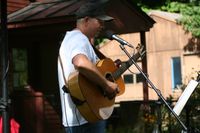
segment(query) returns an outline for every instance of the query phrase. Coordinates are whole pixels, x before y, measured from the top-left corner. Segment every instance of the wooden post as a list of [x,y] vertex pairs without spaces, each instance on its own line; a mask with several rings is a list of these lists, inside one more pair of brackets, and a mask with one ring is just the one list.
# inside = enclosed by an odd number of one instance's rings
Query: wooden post
[[[148,83],[144,81],[143,84],[143,99],[145,103],[148,102],[149,98],[148,89]],[[144,47],[145,52],[146,50],[146,40],[145,33],[146,32],[142,31],[140,33],[140,39],[141,43]],[[142,60],[142,69],[145,74],[147,74],[147,58],[146,54],[145,54]]]

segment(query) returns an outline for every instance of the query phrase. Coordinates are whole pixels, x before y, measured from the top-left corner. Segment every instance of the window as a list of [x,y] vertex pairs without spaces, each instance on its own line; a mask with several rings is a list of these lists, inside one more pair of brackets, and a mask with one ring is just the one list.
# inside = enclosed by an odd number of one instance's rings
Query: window
[[27,63],[27,53],[26,49],[19,49],[15,48],[12,50],[13,62],[13,87],[16,89],[23,89],[25,85],[27,85],[28,76]]
[[126,74],[122,77],[124,77],[124,81],[126,84],[131,83],[133,83],[133,75],[131,74]]
[[142,74],[140,73],[135,73],[133,74],[126,74],[123,76],[124,80],[125,83],[128,84],[134,83],[135,84],[139,83],[144,81],[144,78]]
[[175,88],[177,88],[177,86],[182,84],[181,71],[181,64],[180,57],[173,57],[171,61],[172,73],[172,86],[173,90]]
[[136,83],[143,82],[144,80],[144,78],[142,74],[141,73],[137,73],[139,74],[136,74]]

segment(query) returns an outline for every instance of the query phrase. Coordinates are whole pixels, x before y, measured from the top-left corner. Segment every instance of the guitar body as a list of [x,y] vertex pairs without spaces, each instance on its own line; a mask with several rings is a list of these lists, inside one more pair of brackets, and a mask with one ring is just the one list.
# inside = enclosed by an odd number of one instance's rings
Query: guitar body
[[[72,100],[75,99],[76,101],[75,103],[77,107],[79,111],[86,120],[90,122],[95,122],[99,120],[101,120],[108,119],[111,115],[113,111],[114,108],[115,98],[111,100],[104,96],[102,93],[101,89],[97,86],[89,81],[88,81],[86,77],[76,72],[70,74],[68,82],[68,88],[71,96],[73,97]],[[112,60],[108,58],[101,60],[100,60],[96,65],[98,69],[105,77],[118,69]],[[117,95],[120,95],[124,93],[125,87],[123,79],[120,77],[113,82],[117,83],[120,89],[120,93]],[[76,104],[77,102],[78,100],[78,104]]]

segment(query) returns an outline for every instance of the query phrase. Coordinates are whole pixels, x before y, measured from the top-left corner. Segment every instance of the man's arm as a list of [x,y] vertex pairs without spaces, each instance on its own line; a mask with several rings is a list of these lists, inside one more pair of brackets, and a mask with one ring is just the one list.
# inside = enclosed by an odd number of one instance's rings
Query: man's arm
[[111,98],[116,95],[117,91],[115,90],[119,87],[118,86],[117,84],[112,82],[108,80],[100,73],[95,65],[90,61],[88,59],[85,55],[81,54],[79,54],[75,56],[72,60],[72,62],[77,70],[82,74],[87,77],[90,81],[96,84],[102,88],[107,92],[109,98],[110,96]]

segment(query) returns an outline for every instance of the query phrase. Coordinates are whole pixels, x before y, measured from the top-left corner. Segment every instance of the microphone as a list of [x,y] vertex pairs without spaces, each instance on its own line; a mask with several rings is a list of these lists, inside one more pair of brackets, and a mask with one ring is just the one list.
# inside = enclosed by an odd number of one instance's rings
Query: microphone
[[113,33],[112,31],[106,31],[105,34],[106,37],[111,40],[115,40],[119,42],[120,44],[130,46],[128,47],[134,48],[131,44],[127,42]]

